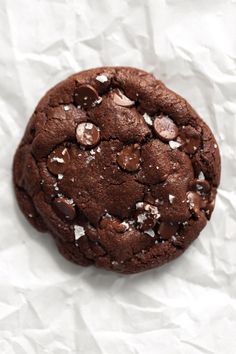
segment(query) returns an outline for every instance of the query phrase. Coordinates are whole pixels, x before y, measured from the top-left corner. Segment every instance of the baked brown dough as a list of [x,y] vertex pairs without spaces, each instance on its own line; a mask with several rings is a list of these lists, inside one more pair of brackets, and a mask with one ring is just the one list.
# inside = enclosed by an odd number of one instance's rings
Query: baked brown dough
[[13,166],[15,191],[20,208],[30,223],[40,231],[50,231],[60,252],[69,260],[84,266],[94,264],[99,267],[124,273],[135,273],[159,266],[179,256],[200,233],[213,211],[217,188],[220,178],[220,161],[219,150],[213,135],[208,127],[188,103],[181,97],[169,89],[152,75],[138,69],[126,67],[104,67],[89,70],[73,75],[50,90],[40,101],[29,122],[22,140],[16,152]]

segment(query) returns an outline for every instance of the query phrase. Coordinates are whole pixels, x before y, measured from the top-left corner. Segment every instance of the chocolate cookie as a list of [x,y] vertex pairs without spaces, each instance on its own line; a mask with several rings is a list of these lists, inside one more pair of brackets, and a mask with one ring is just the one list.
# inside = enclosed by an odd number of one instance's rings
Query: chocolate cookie
[[159,266],[179,256],[198,235],[210,218],[214,207],[216,191],[220,178],[220,159],[218,146],[209,128],[187,102],[151,75],[138,69],[122,67],[104,67],[86,71],[73,75],[50,90],[40,101],[30,120],[23,138],[16,152],[14,162],[14,182],[16,194],[21,209],[31,224],[41,231],[50,231],[62,255],[75,263],[86,266],[91,264],[108,269],[124,273],[133,273]]

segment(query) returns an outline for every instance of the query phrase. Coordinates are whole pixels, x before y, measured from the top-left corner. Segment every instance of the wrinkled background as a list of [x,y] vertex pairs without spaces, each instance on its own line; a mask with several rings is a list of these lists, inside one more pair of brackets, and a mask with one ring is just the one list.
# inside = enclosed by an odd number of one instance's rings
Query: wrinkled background
[[[103,354],[190,354],[236,354],[236,157],[236,34],[235,30],[236,0],[98,0],[0,0],[0,7],[0,254],[0,354],[65,354],[70,353]],[[127,65],[139,67],[150,71],[187,99],[207,122],[215,134],[222,153],[222,180],[212,221],[182,257],[161,268],[131,276],[118,275],[93,268],[82,268],[69,263],[58,254],[50,237],[46,234],[40,234],[27,224],[19,211],[12,191],[11,170],[13,153],[22,135],[28,119],[41,96],[50,87],[73,72],[100,65]]]

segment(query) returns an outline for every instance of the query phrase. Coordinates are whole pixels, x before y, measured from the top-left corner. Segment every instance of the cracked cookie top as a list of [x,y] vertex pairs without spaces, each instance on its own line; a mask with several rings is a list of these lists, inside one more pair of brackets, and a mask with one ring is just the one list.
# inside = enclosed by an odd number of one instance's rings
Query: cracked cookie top
[[67,258],[81,265],[91,264],[126,273],[133,273],[160,265],[178,256],[197,237],[211,215],[220,178],[220,160],[218,147],[211,131],[187,102],[151,75],[138,69],[121,67],[113,68],[106,67],[89,70],[73,75],[50,90],[41,100],[32,116],[15,156],[14,165],[14,180],[17,198],[22,210],[30,222],[41,231],[50,230],[61,253]]

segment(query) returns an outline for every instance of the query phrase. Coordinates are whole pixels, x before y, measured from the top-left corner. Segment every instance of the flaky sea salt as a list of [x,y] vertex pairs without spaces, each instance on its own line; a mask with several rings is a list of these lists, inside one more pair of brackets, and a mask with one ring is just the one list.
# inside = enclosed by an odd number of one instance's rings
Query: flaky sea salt
[[201,180],[205,180],[205,177],[202,171],[201,171],[198,176],[198,179]]
[[154,215],[152,216],[156,219],[160,217],[160,215],[157,207],[153,205],[148,204],[144,206],[144,209],[152,215]]
[[59,189],[56,182],[55,184],[54,182],[54,186],[53,184],[55,191],[56,191],[60,190]]
[[85,231],[83,227],[78,225],[74,225],[74,234],[76,242],[80,237],[83,237],[81,236],[85,235]]
[[101,103],[102,101],[102,97],[99,97],[92,105],[93,107],[96,106],[96,105]]
[[103,74],[99,75],[96,77],[96,80],[102,83],[109,81],[108,80],[107,76]]
[[172,204],[174,199],[175,199],[175,196],[170,194],[169,195],[169,200],[170,204]]
[[170,142],[169,140],[169,145],[171,149],[176,149],[180,147],[182,145],[180,143],[172,140]]
[[117,265],[120,264],[116,261],[112,261],[111,264],[113,265]]
[[71,108],[67,105],[65,105],[64,108],[65,111],[67,111]]
[[136,205],[136,209],[142,208],[144,204],[143,202],[137,202]]
[[64,163],[65,162],[63,158],[55,157],[54,156],[51,160],[51,161],[55,161],[59,163]]
[[147,220],[147,217],[145,213],[141,214],[139,214],[137,218],[137,222],[141,224],[146,220]]
[[64,175],[63,177],[63,174],[58,174],[58,178],[59,180],[63,179]]
[[155,233],[153,229],[148,229],[150,230],[146,230],[145,233],[152,237],[155,237]]
[[86,164],[88,164],[93,160],[95,159],[95,156],[88,156],[86,160]]
[[67,203],[73,205],[74,204],[74,200],[72,198],[68,199],[70,198],[67,198]]
[[124,221],[120,224],[124,226],[125,226],[125,230],[126,232],[129,228],[129,224],[126,222]]
[[143,117],[145,121],[148,125],[153,125],[153,123],[150,116],[146,113],[145,114],[144,112]]

